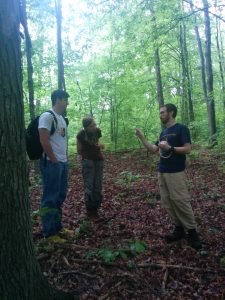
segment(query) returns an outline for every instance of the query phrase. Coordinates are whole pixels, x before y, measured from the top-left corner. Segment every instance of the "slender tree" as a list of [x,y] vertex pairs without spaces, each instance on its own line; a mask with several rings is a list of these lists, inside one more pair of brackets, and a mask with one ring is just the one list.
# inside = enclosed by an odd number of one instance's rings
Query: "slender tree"
[[149,8],[151,12],[152,16],[152,21],[153,35],[154,53],[155,70],[156,74],[156,81],[157,95],[157,99],[159,107],[160,107],[165,104],[164,103],[163,89],[162,82],[160,57],[160,52],[157,39],[158,37],[158,32],[157,28],[156,19],[153,6],[154,6],[154,2],[153,1],[150,5],[149,3]]
[[29,95],[29,102],[30,114],[30,118],[32,121],[35,117],[34,95],[33,73],[32,56],[32,45],[28,27],[27,20],[26,4],[26,0],[22,0],[21,3],[21,22],[23,26],[25,35],[26,52],[27,64],[28,87]]
[[159,48],[157,47],[154,52],[155,64],[156,73],[156,77],[157,95],[157,99],[159,106],[165,105],[164,104],[163,90],[162,83],[161,72],[160,65],[160,61]]
[[62,48],[62,5],[61,0],[55,0],[55,9],[57,25],[57,49],[58,67],[58,88],[66,90],[65,80],[64,73],[63,53]]
[[211,29],[209,13],[208,2],[207,0],[202,0],[203,2],[204,8],[205,30],[206,43],[205,58],[206,74],[207,80],[206,84],[207,88],[207,107],[208,111],[209,131],[209,143],[212,144],[216,139],[215,135],[217,130],[216,127],[215,105],[214,101],[213,86],[213,72],[212,67],[211,46]]
[[[0,192],[1,196],[0,217],[0,300],[33,300],[66,299],[67,296],[60,292],[55,292],[48,284],[42,274],[36,259],[32,239],[26,170],[26,159],[25,150],[23,96],[22,87],[22,71],[20,41],[20,12],[19,1],[13,0],[4,1],[0,0],[0,79],[0,138],[1,144],[0,163],[1,167],[0,178]],[[69,295],[68,299],[73,299]]]
[[[224,117],[223,119],[225,125],[225,81],[224,77],[225,69],[224,59],[223,50],[222,40],[220,32],[220,28],[218,18],[216,21],[216,41],[218,57],[219,61],[219,65],[221,81],[221,95],[223,106],[224,113]],[[220,39],[221,41],[221,42],[219,41]]]
[[190,121],[194,121],[194,113],[192,97],[191,84],[189,68],[189,58],[187,46],[186,30],[186,26],[183,20],[180,26],[180,49],[182,73],[182,118],[183,122],[187,124]]

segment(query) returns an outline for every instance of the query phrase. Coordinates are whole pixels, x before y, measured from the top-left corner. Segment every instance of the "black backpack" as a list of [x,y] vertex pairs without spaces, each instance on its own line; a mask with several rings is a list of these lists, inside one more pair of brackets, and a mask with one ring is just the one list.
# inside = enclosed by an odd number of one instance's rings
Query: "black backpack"
[[[40,142],[39,132],[38,129],[39,119],[40,115],[33,120],[31,121],[26,130],[25,136],[26,140],[26,149],[28,156],[30,160],[37,160],[41,158],[42,156],[43,150],[42,146]],[[56,130],[55,126],[55,124],[57,128],[57,119],[54,113],[50,110],[46,111],[53,115],[54,120],[52,121],[52,125],[50,133],[50,135],[54,134],[55,130]]]

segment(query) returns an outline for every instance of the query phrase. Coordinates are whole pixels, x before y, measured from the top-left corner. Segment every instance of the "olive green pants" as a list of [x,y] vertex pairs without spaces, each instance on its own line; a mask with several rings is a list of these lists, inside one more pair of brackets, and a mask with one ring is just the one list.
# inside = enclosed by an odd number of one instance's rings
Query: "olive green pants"
[[85,199],[85,203],[87,211],[95,210],[99,208],[101,206],[102,198],[102,190],[103,168],[103,161],[94,161],[86,159],[82,161],[82,170],[84,185]]
[[190,229],[196,228],[196,224],[193,212],[191,205],[191,200],[187,185],[187,180],[185,171],[174,173],[159,173],[159,183],[161,199],[163,207],[165,208],[172,220],[176,226],[181,226],[185,229],[189,230]]

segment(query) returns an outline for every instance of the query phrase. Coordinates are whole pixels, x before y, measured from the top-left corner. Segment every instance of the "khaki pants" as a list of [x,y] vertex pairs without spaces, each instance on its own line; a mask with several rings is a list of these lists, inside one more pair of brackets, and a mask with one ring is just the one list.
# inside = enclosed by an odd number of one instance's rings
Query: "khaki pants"
[[170,216],[172,220],[176,226],[181,226],[185,229],[191,229],[196,228],[196,224],[193,212],[190,201],[191,201],[190,195],[187,186],[187,182],[186,175],[184,171],[180,172],[174,173],[159,173],[159,182],[160,192],[162,204]]

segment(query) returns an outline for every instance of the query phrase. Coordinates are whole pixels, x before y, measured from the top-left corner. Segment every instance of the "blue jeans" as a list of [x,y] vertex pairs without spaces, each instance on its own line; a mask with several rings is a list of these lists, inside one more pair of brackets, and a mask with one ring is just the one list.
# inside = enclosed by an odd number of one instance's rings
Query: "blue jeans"
[[45,237],[57,234],[62,228],[62,221],[61,223],[62,215],[62,206],[64,201],[66,197],[68,179],[67,181],[68,173],[68,167],[67,163],[60,162],[55,164],[50,161],[45,159],[40,159],[40,167],[42,175],[43,181],[43,193],[41,201],[41,211],[43,230],[43,234]]

